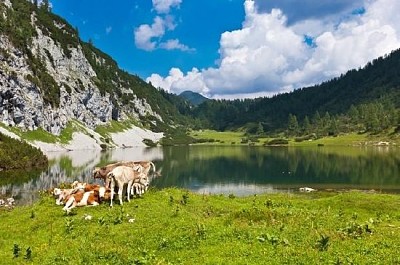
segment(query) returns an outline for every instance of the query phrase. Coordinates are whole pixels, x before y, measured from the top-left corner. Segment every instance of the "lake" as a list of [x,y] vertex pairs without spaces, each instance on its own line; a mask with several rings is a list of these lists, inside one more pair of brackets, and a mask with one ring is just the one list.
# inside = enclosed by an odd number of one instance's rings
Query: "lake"
[[332,189],[336,190],[351,189],[374,190],[378,192],[396,193],[400,192],[400,148],[395,147],[261,147],[253,146],[185,146],[146,148],[142,147],[110,150],[103,152],[94,150],[47,153],[50,161],[48,169],[42,172],[0,172],[0,197],[13,196],[19,204],[29,204],[38,199],[37,191],[57,187],[60,183],[71,182],[75,180],[100,183],[91,178],[92,171],[95,166],[123,160],[150,160],[155,163],[157,170],[161,170],[162,176],[153,180],[151,186],[156,188],[175,187],[183,188],[200,193],[232,194],[240,196],[263,193],[290,192],[298,192],[299,188],[307,186],[320,190]]

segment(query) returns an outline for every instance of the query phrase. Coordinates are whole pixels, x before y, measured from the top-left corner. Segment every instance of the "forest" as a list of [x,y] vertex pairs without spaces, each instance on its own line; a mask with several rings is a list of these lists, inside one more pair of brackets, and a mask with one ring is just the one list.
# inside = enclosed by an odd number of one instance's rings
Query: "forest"
[[188,115],[195,120],[192,124],[194,129],[209,128],[222,131],[241,129],[251,134],[264,133],[272,134],[281,132],[285,132],[290,136],[306,135],[315,132],[318,136],[333,135],[343,132],[367,132],[375,134],[396,127],[395,132],[399,133],[400,83],[400,49],[389,54],[374,60],[362,68],[351,70],[341,76],[314,86],[296,89],[292,92],[276,95],[271,98],[262,98],[238,100],[207,100],[198,105],[182,106],[178,109],[183,115]]

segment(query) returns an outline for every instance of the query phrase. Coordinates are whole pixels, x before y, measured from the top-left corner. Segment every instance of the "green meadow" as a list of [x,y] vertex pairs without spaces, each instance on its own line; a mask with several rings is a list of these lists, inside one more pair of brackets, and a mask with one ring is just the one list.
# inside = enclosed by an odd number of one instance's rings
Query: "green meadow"
[[321,138],[308,140],[297,140],[302,138],[300,137],[296,138],[290,137],[288,138],[283,135],[272,136],[260,135],[246,136],[244,132],[235,132],[231,131],[221,132],[213,130],[201,130],[197,131],[191,131],[189,135],[198,140],[206,140],[205,144],[227,145],[236,144],[241,144],[264,145],[275,139],[283,139],[287,140],[287,145],[292,146],[314,146],[318,145],[337,146],[348,146],[369,145],[373,145],[381,141],[390,142],[391,144],[400,145],[400,137],[396,134],[377,134],[375,135],[367,133],[360,134],[354,133],[341,134],[337,136],[325,136]]
[[121,206],[117,203],[110,209],[107,202],[96,207],[85,207],[77,208],[69,215],[63,213],[61,206],[57,206],[51,196],[44,194],[39,202],[28,206],[18,206],[12,210],[2,209],[0,213],[0,264],[7,264],[400,264],[398,252],[400,241],[400,195],[377,194],[358,192],[329,193],[325,192],[263,195],[243,197],[197,194],[185,190],[171,188],[160,190],[151,189],[140,198],[136,198]]

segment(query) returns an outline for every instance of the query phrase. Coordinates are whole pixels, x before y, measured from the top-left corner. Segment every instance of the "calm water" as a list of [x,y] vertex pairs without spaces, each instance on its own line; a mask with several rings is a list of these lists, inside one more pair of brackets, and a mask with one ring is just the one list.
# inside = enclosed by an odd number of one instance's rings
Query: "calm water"
[[38,198],[37,191],[55,187],[64,182],[71,182],[75,180],[94,182],[91,178],[91,172],[96,165],[123,160],[151,160],[155,163],[157,170],[161,170],[162,177],[153,180],[151,185],[158,188],[171,187],[185,188],[200,193],[234,194],[240,196],[261,193],[290,192],[297,192],[299,187],[307,186],[318,189],[372,189],[383,192],[400,192],[400,148],[392,147],[306,147],[289,147],[205,146],[182,146],[184,147],[136,148],[110,150],[106,152],[88,151],[56,152],[48,153],[50,164],[49,168],[43,172],[14,172],[8,173],[0,172],[0,196],[14,196],[19,204],[29,204]]

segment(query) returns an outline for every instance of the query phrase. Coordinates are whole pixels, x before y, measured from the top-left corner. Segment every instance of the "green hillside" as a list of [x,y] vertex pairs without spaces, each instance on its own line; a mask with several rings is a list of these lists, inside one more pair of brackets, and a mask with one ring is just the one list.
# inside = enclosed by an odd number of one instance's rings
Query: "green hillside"
[[0,133],[0,171],[4,170],[19,169],[26,169],[43,168],[47,166],[48,162],[47,158],[39,149],[34,147],[30,145],[24,141],[17,140]]
[[198,105],[208,100],[209,99],[205,97],[198,93],[197,93],[190,91],[185,91],[181,93],[180,92],[179,96],[187,100],[194,105]]
[[[271,98],[262,98],[230,101],[226,100],[210,100],[193,109],[192,116],[201,120],[205,127],[211,127],[218,130],[235,129],[255,123],[261,123],[265,132],[287,131],[290,117],[295,117],[297,125],[315,125],[326,121],[326,126],[331,126],[331,122],[337,122],[336,127],[345,124],[351,127],[345,130],[380,131],[399,124],[400,92],[400,50],[396,50],[390,54],[374,60],[358,70],[351,70],[339,77],[315,86],[298,89],[292,92],[277,95]],[[373,122],[381,122],[385,123],[378,126],[367,125],[368,121]]]

